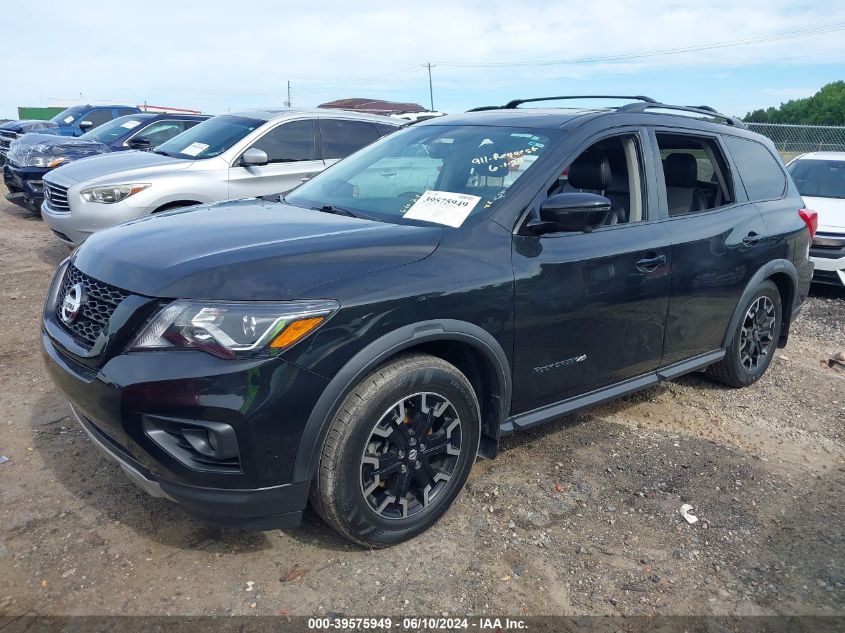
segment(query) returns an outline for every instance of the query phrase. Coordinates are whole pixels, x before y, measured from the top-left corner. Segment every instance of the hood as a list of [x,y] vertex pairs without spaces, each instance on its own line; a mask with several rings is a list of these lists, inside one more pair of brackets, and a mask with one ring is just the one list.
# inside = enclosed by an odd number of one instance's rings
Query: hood
[[194,161],[168,157],[150,152],[130,150],[91,157],[84,161],[71,163],[58,168],[59,172],[69,179],[82,182],[99,181],[114,183],[118,181],[128,181],[161,173],[184,169],[192,165]]
[[47,129],[58,128],[57,124],[47,120],[18,120],[14,121],[9,121],[1,125],[0,126],[0,130],[6,130],[22,134],[29,132]]
[[44,134],[39,132],[25,134],[11,143],[8,155],[9,160],[15,164],[27,166],[31,164],[31,159],[37,156],[55,158],[62,157],[71,160],[109,152],[110,148],[106,145],[99,142],[70,137],[66,137]]
[[839,198],[827,198],[803,196],[806,208],[817,211],[818,217],[818,231],[822,232],[845,233],[845,199]]
[[304,209],[283,204],[251,199],[193,207],[156,216],[150,216],[94,233],[77,251],[75,265],[85,273],[101,281],[132,292],[152,297],[227,300],[289,300],[316,286],[424,259],[435,250],[442,234],[441,228],[389,224]]

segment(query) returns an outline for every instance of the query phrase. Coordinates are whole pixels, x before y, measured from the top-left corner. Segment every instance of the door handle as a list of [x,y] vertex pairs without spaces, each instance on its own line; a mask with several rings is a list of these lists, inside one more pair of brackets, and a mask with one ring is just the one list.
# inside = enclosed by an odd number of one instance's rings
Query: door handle
[[666,263],[667,259],[665,254],[660,254],[647,257],[636,262],[636,266],[640,271],[648,273],[655,271],[659,267]]
[[744,245],[750,246],[754,246],[758,244],[764,237],[755,232],[751,231],[742,241]]
[[394,177],[398,174],[397,173],[396,171],[384,171],[379,173],[382,177]]

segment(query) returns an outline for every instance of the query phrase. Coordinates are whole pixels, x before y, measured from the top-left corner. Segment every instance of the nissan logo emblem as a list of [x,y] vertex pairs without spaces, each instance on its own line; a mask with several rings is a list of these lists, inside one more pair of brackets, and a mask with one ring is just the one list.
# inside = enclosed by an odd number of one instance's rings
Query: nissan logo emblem
[[84,290],[82,284],[77,283],[69,288],[62,302],[61,309],[61,317],[63,322],[70,325],[77,317],[83,304],[84,296]]

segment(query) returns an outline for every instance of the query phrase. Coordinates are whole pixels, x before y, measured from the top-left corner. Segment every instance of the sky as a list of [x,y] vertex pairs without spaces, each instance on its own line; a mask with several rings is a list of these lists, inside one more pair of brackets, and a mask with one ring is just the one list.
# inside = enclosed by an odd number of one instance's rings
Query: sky
[[430,104],[428,74],[423,64],[432,63],[434,108],[448,113],[525,97],[570,94],[644,94],[667,103],[706,104],[733,115],[812,94],[831,81],[845,79],[845,2],[806,0],[723,0],[658,2],[645,0],[553,1],[518,0],[381,2],[218,0],[138,3],[40,0],[0,11],[4,53],[0,57],[0,118],[17,118],[17,106],[45,106],[54,98],[140,103],[197,109],[214,114],[253,107],[282,106],[290,80],[293,107],[311,107],[337,98],[366,97]]

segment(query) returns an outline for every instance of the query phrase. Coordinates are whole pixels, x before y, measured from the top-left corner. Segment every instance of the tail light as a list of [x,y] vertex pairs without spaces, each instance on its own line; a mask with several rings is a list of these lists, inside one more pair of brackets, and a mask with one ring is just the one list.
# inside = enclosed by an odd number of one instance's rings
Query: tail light
[[801,218],[806,224],[810,233],[811,241],[814,237],[818,227],[818,215],[816,211],[809,210],[805,208],[797,210]]

